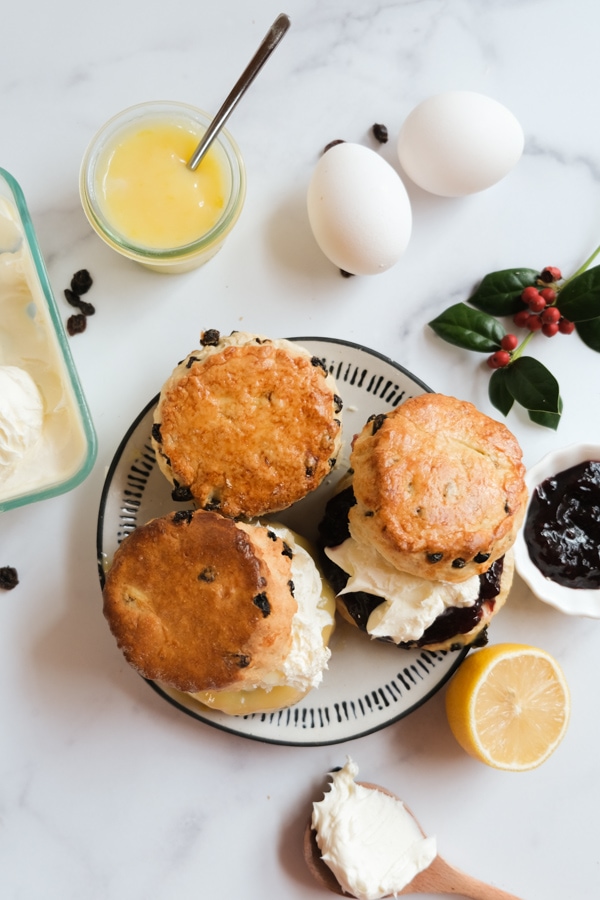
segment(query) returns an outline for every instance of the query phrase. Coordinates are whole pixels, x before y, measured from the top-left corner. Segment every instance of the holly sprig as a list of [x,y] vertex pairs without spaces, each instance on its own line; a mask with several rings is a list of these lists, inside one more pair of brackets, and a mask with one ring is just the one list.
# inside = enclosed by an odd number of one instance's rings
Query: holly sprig
[[[537,333],[550,338],[559,333],[569,334],[575,331],[587,346],[600,354],[600,265],[589,267],[600,252],[600,247],[567,279],[556,266],[540,270],[525,268],[508,269],[490,273],[484,277],[467,302],[452,305],[428,324],[440,338],[463,349],[491,354],[487,363],[493,370],[489,384],[489,397],[493,406],[507,417],[515,402],[525,408],[531,421],[542,426],[557,429],[564,408],[557,380],[543,364],[524,352]],[[517,326],[529,331],[521,342],[496,317],[510,317]]]

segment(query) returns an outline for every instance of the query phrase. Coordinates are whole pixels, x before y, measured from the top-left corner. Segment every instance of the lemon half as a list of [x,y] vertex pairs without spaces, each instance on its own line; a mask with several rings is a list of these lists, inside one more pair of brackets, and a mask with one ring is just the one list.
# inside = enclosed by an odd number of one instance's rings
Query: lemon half
[[568,686],[561,668],[555,659],[545,651],[535,647],[512,643],[504,643],[485,647],[466,658],[449,684],[446,694],[446,711],[449,724],[456,739],[467,753],[494,768],[512,771],[526,771],[537,767],[551,755],[563,738],[569,722],[570,700]]

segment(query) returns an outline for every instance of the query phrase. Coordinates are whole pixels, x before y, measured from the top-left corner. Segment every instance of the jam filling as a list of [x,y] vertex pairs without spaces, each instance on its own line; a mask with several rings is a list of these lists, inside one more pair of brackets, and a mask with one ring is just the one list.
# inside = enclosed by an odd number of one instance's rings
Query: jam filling
[[[495,598],[500,591],[500,583],[503,567],[503,557],[494,562],[486,572],[480,575],[480,593],[475,603],[469,607],[450,607],[443,611],[425,631],[419,640],[408,643],[399,643],[399,647],[417,647],[444,642],[460,634],[466,634],[478,625],[484,613],[484,603],[493,608]],[[323,548],[337,546],[350,537],[348,518],[349,509],[357,503],[351,486],[330,498],[319,528],[321,565],[325,576],[337,595],[346,585],[349,577],[347,573],[326,556]],[[366,632],[368,619],[375,608],[384,602],[384,598],[361,591],[345,593],[343,598],[348,612],[355,622],[358,628]],[[394,643],[393,638],[378,638],[382,640]]]
[[523,534],[531,559],[543,575],[560,585],[577,589],[600,589],[600,461],[586,461],[559,473],[538,485],[532,496]]

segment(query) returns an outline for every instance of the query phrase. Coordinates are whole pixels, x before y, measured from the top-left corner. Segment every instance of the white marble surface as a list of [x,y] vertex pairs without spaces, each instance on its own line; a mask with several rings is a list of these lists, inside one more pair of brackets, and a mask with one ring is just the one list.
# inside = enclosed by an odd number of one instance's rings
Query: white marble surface
[[[466,757],[448,731],[441,692],[411,716],[376,734],[335,746],[299,748],[263,744],[228,735],[185,716],[166,704],[124,663],[103,620],[95,557],[96,514],[106,469],[125,429],[205,327],[246,329],[274,336],[315,334],[361,342],[398,360],[434,388],[472,401],[491,414],[483,359],[443,344],[425,327],[428,320],[467,294],[484,273],[504,267],[558,265],[569,273],[600,243],[600,120],[597,113],[599,6],[586,0],[431,0],[392,2],[325,0],[279,2],[110,0],[91,5],[69,0],[23,0],[4,9],[0,81],[0,162],[22,185],[65,319],[62,291],[77,268],[90,268],[97,315],[71,345],[98,432],[99,458],[91,476],[72,493],[0,516],[0,565],[16,566],[22,583],[0,597],[0,895],[7,900],[147,900],[151,898],[306,898],[323,896],[305,869],[300,848],[304,823],[327,770],[351,754],[364,776],[402,794],[450,862],[527,900],[594,900],[600,893],[597,677],[600,629],[597,621],[566,617],[538,602],[518,579],[507,607],[494,623],[490,639],[537,643],[560,659],[572,689],[572,722],[563,744],[541,769],[520,776],[491,770]],[[245,212],[225,248],[206,268],[181,276],[158,276],[117,257],[90,231],[77,198],[78,163],[94,130],[117,110],[144,99],[181,99],[214,112],[278,12],[289,12],[293,27],[229,123],[247,162],[249,186]],[[413,188],[414,238],[402,262],[376,278],[343,279],[319,252],[309,231],[304,203],[307,180],[324,143],[338,137],[369,143],[372,122],[385,122],[393,136],[412,107],[427,95],[451,88],[477,89],[509,105],[525,127],[526,151],[516,170],[495,188],[465,200],[437,200]],[[550,449],[577,440],[598,441],[600,402],[599,358],[575,337],[538,340],[535,353],[560,380],[566,409],[558,433],[534,426],[516,412],[508,420],[530,464]],[[394,163],[392,142],[381,152]]]

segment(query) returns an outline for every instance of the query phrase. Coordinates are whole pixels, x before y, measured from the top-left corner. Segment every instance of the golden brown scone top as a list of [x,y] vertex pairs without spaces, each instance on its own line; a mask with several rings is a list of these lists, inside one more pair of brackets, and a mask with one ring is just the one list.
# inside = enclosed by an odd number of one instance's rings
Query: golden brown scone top
[[291,644],[291,621],[297,609],[291,578],[291,553],[285,543],[266,527],[237,523],[212,511],[182,511],[155,519],[133,531],[119,546],[107,576],[104,591],[104,612],[112,632],[128,662],[146,678],[159,681],[186,692],[242,688],[252,686],[277,669],[288,654]]
[[512,545],[523,518],[527,496],[521,450],[516,439],[504,425],[478,411],[473,404],[440,394],[427,393],[409,399],[389,413],[372,419],[355,439],[350,461],[354,473],[353,484],[357,502],[349,514],[351,532],[357,539],[372,544],[398,569],[434,580],[458,582],[484,571]]
[[178,489],[187,489],[200,508],[215,509],[228,516],[253,518],[288,507],[319,486],[335,464],[341,442],[340,402],[333,379],[320,362],[306,350],[287,340],[272,341],[261,337],[234,333],[211,347],[195,351],[177,367],[164,386],[156,409],[153,442],[161,470]]

